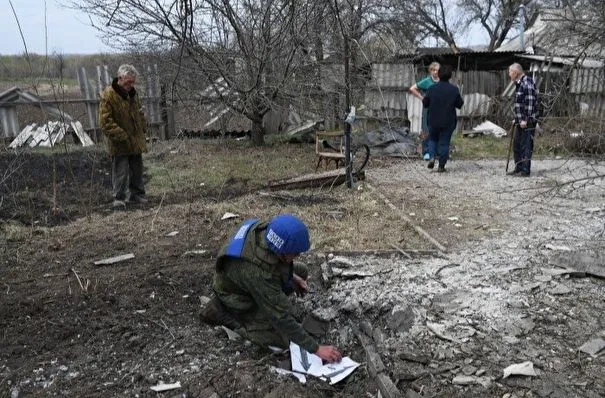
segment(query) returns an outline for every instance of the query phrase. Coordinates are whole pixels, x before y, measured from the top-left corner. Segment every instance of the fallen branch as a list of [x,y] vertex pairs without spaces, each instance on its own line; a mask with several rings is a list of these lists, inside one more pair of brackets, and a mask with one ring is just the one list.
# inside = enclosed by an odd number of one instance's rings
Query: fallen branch
[[441,267],[435,272],[434,276],[438,276],[441,271],[447,268],[455,267],[460,266],[460,264],[454,263],[449,263],[451,264],[447,264]]
[[156,211],[151,223],[151,231],[155,230],[154,229],[154,224],[157,217],[161,208],[166,195],[166,192],[164,192],[164,193],[161,200],[157,210]]
[[82,291],[87,292],[88,287],[90,282],[87,278],[86,283],[86,287],[83,285],[81,280],[79,276],[74,268],[71,268],[71,270],[74,274],[75,275],[80,286],[82,290]]
[[390,246],[395,249],[407,258],[410,259],[412,259],[412,257],[405,251],[396,245],[392,243],[391,242]]

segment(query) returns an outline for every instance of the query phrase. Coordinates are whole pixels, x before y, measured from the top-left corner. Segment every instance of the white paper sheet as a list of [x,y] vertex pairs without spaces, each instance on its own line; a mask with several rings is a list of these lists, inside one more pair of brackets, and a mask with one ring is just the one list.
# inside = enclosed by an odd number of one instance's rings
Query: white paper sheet
[[327,381],[332,385],[341,381],[354,371],[360,364],[347,357],[343,357],[341,361],[336,363],[323,364],[321,358],[314,354],[308,352],[293,342],[290,342],[290,349],[292,370],[299,373],[303,373],[311,375]]

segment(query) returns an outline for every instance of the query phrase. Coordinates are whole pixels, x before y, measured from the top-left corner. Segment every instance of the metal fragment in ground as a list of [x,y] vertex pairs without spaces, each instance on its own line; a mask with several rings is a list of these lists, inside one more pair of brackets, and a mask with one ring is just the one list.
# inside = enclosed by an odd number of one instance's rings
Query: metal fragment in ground
[[600,338],[596,338],[598,339],[593,339],[586,342],[578,349],[580,351],[588,354],[594,357],[598,356],[599,353],[604,349],[605,349],[605,340],[604,340]]

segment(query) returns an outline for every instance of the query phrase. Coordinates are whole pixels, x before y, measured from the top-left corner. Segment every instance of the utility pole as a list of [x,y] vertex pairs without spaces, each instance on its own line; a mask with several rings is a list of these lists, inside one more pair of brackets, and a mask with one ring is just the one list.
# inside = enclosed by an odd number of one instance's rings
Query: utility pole
[[522,3],[519,7],[520,35],[519,34],[520,40],[520,50],[524,52],[525,52],[524,32],[525,30],[525,7]]
[[[344,44],[344,58],[345,80],[345,106],[348,113],[351,109],[351,87],[350,64],[350,43],[348,34],[343,34]],[[348,188],[352,188],[352,183],[353,175],[352,177],[351,146],[351,125],[352,121],[345,120],[344,130],[345,146],[345,162],[346,184]]]

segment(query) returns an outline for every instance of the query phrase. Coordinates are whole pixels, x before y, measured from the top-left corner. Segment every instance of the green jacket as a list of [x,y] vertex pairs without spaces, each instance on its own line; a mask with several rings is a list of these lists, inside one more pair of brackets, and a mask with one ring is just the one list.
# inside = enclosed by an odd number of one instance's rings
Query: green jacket
[[111,155],[119,155],[140,154],[147,151],[146,142],[147,125],[142,109],[138,94],[134,88],[130,92],[126,92],[122,87],[117,84],[117,78],[113,80],[112,85],[105,88],[101,95],[99,109],[99,125],[108,139],[108,147]]
[[291,277],[292,263],[283,263],[267,246],[264,235],[267,226],[267,222],[258,222],[250,228],[243,247],[241,258],[226,256],[225,254],[228,244],[222,248],[217,259],[214,281],[214,291],[227,310],[235,315],[247,313],[253,311],[260,311],[269,321],[273,327],[290,340],[313,354],[319,348],[316,340],[307,333],[292,315],[292,303],[282,289],[282,283]]

